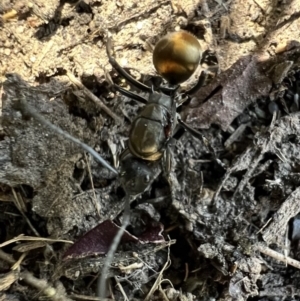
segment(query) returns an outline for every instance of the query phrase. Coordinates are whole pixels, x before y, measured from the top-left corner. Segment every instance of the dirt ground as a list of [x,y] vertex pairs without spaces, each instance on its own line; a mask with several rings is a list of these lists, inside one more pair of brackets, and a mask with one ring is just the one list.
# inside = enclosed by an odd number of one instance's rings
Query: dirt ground
[[[265,301],[300,300],[300,122],[299,105],[300,83],[300,0],[189,0],[167,1],[33,0],[0,0],[0,296],[0,300],[100,300],[100,276],[112,242],[126,216],[123,212],[125,201],[130,202],[130,221],[107,275],[106,300],[222,301],[237,300]],[[218,73],[177,110],[183,120],[203,135],[201,139],[179,129],[172,144],[172,169],[167,179],[162,161],[144,163],[151,173],[144,191],[133,198],[124,187],[129,172],[124,176],[106,168],[76,144],[44,124],[46,120],[93,148],[112,166],[120,171],[120,155],[126,147],[131,124],[144,105],[115,91],[112,82],[147,98],[147,93],[139,91],[123,79],[110,65],[106,51],[108,36],[112,38],[115,59],[137,80],[150,85],[157,76],[152,61],[152,50],[159,39],[168,33],[181,30],[189,31],[197,37],[204,53],[209,54],[194,75],[180,86],[182,92],[196,84],[201,70],[208,70],[217,61]],[[125,167],[136,172],[137,162]]]

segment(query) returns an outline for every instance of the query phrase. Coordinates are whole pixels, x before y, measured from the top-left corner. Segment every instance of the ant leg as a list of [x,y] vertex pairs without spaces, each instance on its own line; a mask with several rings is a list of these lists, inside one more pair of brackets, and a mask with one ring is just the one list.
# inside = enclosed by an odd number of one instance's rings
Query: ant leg
[[163,173],[169,184],[171,195],[172,202],[173,201],[178,200],[178,196],[180,195],[180,189],[181,185],[178,182],[178,180],[174,172],[174,163],[173,154],[172,143],[176,141],[171,138],[172,139],[168,144],[164,153],[164,155],[162,159],[163,169]]
[[202,71],[196,84],[196,85],[189,90],[184,93],[188,95],[192,95],[194,94],[203,86],[206,81],[206,80],[211,79],[215,77],[219,69],[218,59],[214,53],[208,50],[206,50],[203,54],[203,56],[201,60],[201,64],[205,63],[208,67],[205,68],[205,71]]
[[113,58],[112,53],[112,41],[110,37],[107,38],[106,50],[108,58],[110,63],[117,72],[122,76],[130,83],[137,88],[141,90],[146,92],[151,93],[151,88],[144,84],[140,82],[135,79],[122,68],[117,61]]
[[149,102],[146,99],[139,95],[125,89],[119,86],[114,84],[113,87],[123,95],[127,97],[135,100],[144,104],[146,104]]
[[173,138],[170,138],[166,146],[162,159],[162,164],[163,172],[165,176],[168,180],[170,183],[171,177],[170,179],[172,168],[173,170],[173,151],[176,141],[176,139],[172,137]]
[[172,160],[173,154],[170,145],[168,144],[163,156],[163,170],[167,178],[169,178],[170,173],[172,168]]
[[186,130],[189,132],[195,137],[201,140],[203,139],[203,135],[198,131],[181,120],[182,119],[178,117],[178,121],[181,126]]
[[216,157],[216,155],[214,150],[207,139],[198,131],[181,120],[182,119],[178,117],[177,119],[179,124],[192,135],[197,138],[201,140],[213,155],[214,157],[215,159]]
[[199,77],[198,81],[195,85],[195,86],[191,88],[192,89],[186,91],[185,94],[190,95],[192,95],[196,93],[204,84],[208,76],[208,73],[206,71],[202,71]]

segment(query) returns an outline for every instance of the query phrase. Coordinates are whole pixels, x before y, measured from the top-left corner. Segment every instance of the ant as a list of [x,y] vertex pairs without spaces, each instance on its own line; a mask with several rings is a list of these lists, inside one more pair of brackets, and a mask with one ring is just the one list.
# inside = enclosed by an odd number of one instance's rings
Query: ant
[[[190,98],[188,97],[197,92],[203,85],[206,79],[206,74],[203,70],[195,86],[183,94],[178,92],[179,84],[190,78],[197,68],[201,59],[201,47],[196,37],[185,31],[179,31],[167,35],[158,41],[154,49],[153,56],[153,63],[157,71],[167,82],[168,86],[159,85],[158,87],[150,87],[136,80],[124,70],[114,58],[112,54],[112,43],[111,38],[108,38],[106,46],[107,55],[110,63],[115,70],[132,85],[138,89],[150,94],[148,100],[130,91],[126,90],[115,84],[112,86],[118,91],[125,96],[145,104],[145,106],[132,123],[129,135],[128,148],[120,155],[120,166],[121,164],[120,177],[121,183],[127,194],[132,195],[136,195],[145,191],[154,178],[154,173],[150,166],[152,161],[162,160],[162,164],[167,175],[169,174],[171,167],[171,141],[178,123],[184,128],[197,138],[204,139],[200,133],[183,122],[177,112],[177,107]],[[181,103],[178,106],[176,100],[181,99]]]
[[[202,87],[206,79],[206,72],[202,72],[196,85],[183,94],[178,93],[179,84],[191,77],[197,68],[200,62],[202,53],[200,45],[196,37],[189,33],[184,31],[169,34],[159,40],[154,49],[153,56],[153,63],[158,73],[168,82],[168,86],[159,85],[158,87],[150,87],[136,80],[123,69],[114,58],[112,54],[112,42],[110,37],[108,37],[106,48],[107,55],[110,63],[117,72],[136,88],[150,94],[148,100],[115,84],[112,86],[118,91],[125,96],[145,104],[143,109],[134,120],[130,129],[128,147],[120,156],[121,169],[119,176],[127,197],[142,194],[155,178],[151,163],[161,159],[168,178],[171,167],[171,159],[172,153],[170,145],[178,122],[184,128],[197,138],[205,139],[200,133],[183,122],[177,114],[177,99],[182,99],[181,104]],[[105,263],[102,269],[98,284],[98,294],[101,298],[105,296],[105,283],[108,270],[118,245],[125,230],[129,223],[130,209],[130,204],[129,199],[126,200],[124,211],[122,225],[114,239],[107,255]]]

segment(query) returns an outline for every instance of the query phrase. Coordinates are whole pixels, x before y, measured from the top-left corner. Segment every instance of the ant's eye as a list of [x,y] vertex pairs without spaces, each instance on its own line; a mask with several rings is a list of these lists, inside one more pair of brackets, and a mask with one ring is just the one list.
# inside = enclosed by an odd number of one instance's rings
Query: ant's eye
[[147,175],[144,177],[144,181],[145,183],[149,183],[150,181],[150,177],[151,176]]

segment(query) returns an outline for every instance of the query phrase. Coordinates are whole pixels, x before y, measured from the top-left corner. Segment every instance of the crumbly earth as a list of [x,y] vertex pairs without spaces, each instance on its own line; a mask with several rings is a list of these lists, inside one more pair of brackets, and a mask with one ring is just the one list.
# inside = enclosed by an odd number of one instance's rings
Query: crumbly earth
[[[115,59],[136,79],[147,84],[157,75],[152,63],[151,53],[156,42],[168,32],[187,30],[197,37],[204,52],[209,50],[218,64],[218,74],[178,109],[182,119],[202,134],[202,139],[179,129],[172,144],[171,172],[167,178],[161,161],[149,165],[155,175],[145,192],[131,201],[130,222],[127,235],[131,239],[120,247],[114,257],[108,276],[107,300],[261,300],[300,300],[300,243],[300,190],[300,139],[299,95],[300,91],[300,5],[298,0],[248,0],[108,1],[90,0],[68,1],[51,0],[47,1],[2,0],[0,4],[0,155],[0,300],[99,300],[99,279],[107,251],[115,234],[107,220],[113,220],[117,225],[122,223],[124,203],[128,198],[122,186],[122,180],[75,144],[31,116],[24,104],[34,109],[41,117],[90,146],[112,165],[118,168],[119,156],[126,147],[131,123],[144,105],[113,91],[112,82],[147,98],[146,94],[129,85],[109,64],[106,52],[107,37],[112,36]],[[205,61],[194,75],[182,85],[182,92],[193,86],[202,69],[209,68],[209,62]],[[69,249],[70,243],[78,241],[73,247]]]

